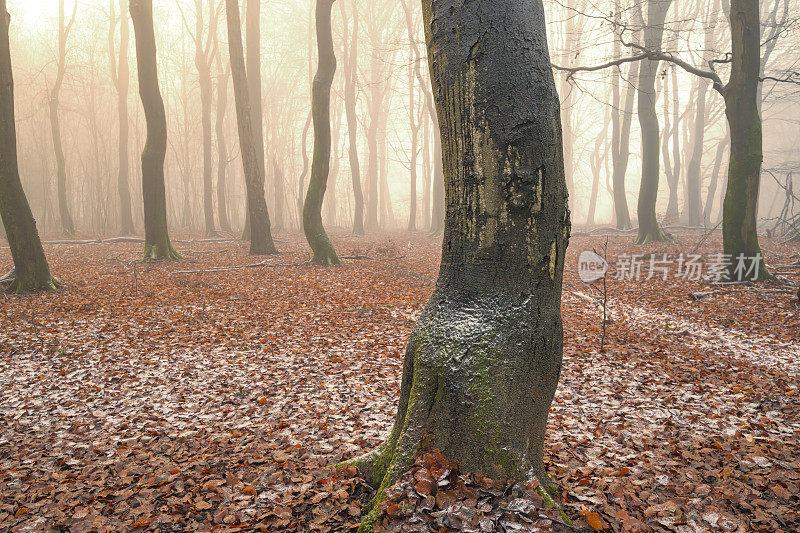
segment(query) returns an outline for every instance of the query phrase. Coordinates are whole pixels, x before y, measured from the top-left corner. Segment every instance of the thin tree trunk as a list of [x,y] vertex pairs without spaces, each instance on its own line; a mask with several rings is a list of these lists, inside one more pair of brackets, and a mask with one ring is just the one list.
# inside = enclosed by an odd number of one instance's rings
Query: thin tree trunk
[[11,288],[18,293],[37,291],[53,291],[59,286],[59,282],[51,275],[31,209],[24,192],[19,175],[14,104],[14,86],[10,50],[9,30],[10,18],[6,8],[6,0],[0,0],[0,214],[14,263],[14,279]]
[[226,193],[227,181],[228,153],[225,132],[225,118],[227,109],[228,81],[230,74],[230,66],[228,62],[223,70],[221,64],[221,54],[217,46],[217,69],[220,74],[217,84],[217,101],[215,126],[217,146],[217,209],[220,228],[224,231],[231,232],[231,226],[228,212],[227,191]]
[[111,73],[117,93],[117,112],[119,124],[118,153],[119,168],[118,169],[117,188],[120,204],[120,234],[124,236],[133,234],[135,230],[132,217],[131,197],[129,179],[130,168],[129,153],[128,97],[130,81],[128,58],[129,36],[129,29],[127,13],[127,6],[128,0],[118,0],[120,12],[120,42],[116,65],[114,61],[114,31],[116,24],[114,5],[115,0],[110,0],[111,25],[109,35],[109,56],[111,63]]
[[423,156],[423,193],[422,197],[423,213],[422,228],[430,228],[431,222],[431,195],[432,181],[430,143],[431,138],[430,125],[430,117],[428,113],[427,107],[423,105],[422,121],[423,127],[423,131],[422,135],[423,141],[423,146],[422,150]]
[[[672,101],[672,117],[670,130],[669,122],[665,119],[665,127],[663,131],[663,152],[665,169],[669,190],[669,199],[665,219],[670,222],[678,221],[679,215],[678,190],[680,181],[681,165],[679,140],[680,136],[679,92],[677,84],[677,69],[671,66],[672,76]],[[669,116],[670,93],[668,89],[668,78],[664,77],[664,107],[665,117]],[[670,165],[670,137],[672,141],[672,162]]]
[[414,330],[406,352],[397,417],[389,438],[373,452],[353,461],[373,486],[379,487],[375,504],[362,522],[360,531],[369,531],[379,515],[383,490],[394,483],[412,464],[422,447],[437,448],[466,471],[490,476],[523,480],[534,477],[547,489],[553,488],[543,465],[544,438],[549,408],[558,382],[562,359],[561,285],[569,225],[558,97],[549,62],[542,0],[486,0],[471,5],[471,9],[451,9],[448,3],[423,0],[423,12],[445,148],[445,176],[448,207],[441,267],[437,285]]
[[178,260],[182,257],[172,247],[168,232],[164,175],[164,163],[167,146],[167,127],[165,110],[159,87],[157,68],[156,47],[153,21],[152,0],[130,0],[130,13],[134,28],[138,72],[139,90],[147,126],[147,138],[141,158],[142,162],[142,186],[144,205],[145,239],[145,260]]
[[[723,232],[724,252],[733,259],[729,273],[729,279],[735,279],[738,257],[752,258],[762,257],[757,232],[757,217],[761,167],[763,156],[762,125],[758,110],[758,89],[761,57],[760,46],[760,21],[758,0],[731,0],[732,63],[730,79],[725,92],[726,111],[731,139],[731,146],[727,188],[723,209]],[[759,262],[759,279],[772,278],[762,258]]]
[[269,216],[264,193],[265,171],[263,156],[263,134],[257,134],[254,118],[256,113],[251,110],[254,104],[260,111],[260,102],[251,103],[245,66],[238,0],[226,0],[226,13],[230,58],[235,100],[240,147],[247,191],[247,220],[249,224],[250,253],[254,255],[272,254],[277,253],[270,230]]
[[68,201],[66,182],[67,181],[66,164],[61,134],[59,115],[59,96],[66,70],[66,42],[75,18],[75,10],[69,23],[65,24],[65,17],[64,0],[59,0],[59,33],[57,73],[55,81],[50,93],[49,106],[49,113],[57,173],[57,193],[62,232],[69,236],[75,235],[75,228]]
[[[603,130],[596,140],[593,152],[590,159],[590,164],[593,176],[591,193],[587,218],[587,226],[592,227],[595,223],[596,208],[598,202],[600,173],[602,169],[602,165],[608,154],[608,145],[606,144],[607,136],[611,115],[610,109],[606,109]],[[601,155],[601,149],[605,144],[605,150]]]
[[273,153],[272,157],[273,169],[274,194],[275,216],[275,225],[276,229],[283,229],[284,225],[284,204],[285,200],[284,185],[284,174],[276,154]]
[[725,139],[718,144],[715,159],[715,161],[707,194],[703,214],[705,224],[711,224],[711,217],[715,202],[722,162],[725,151],[729,145],[729,138],[727,133]]
[[333,0],[316,0],[315,18],[318,49],[318,69],[313,82],[312,101],[312,108],[314,132],[314,145],[311,174],[303,211],[303,222],[306,238],[314,253],[312,262],[325,265],[339,265],[340,261],[324,228],[321,214],[330,166],[331,146],[330,92],[336,68],[336,60],[333,45],[331,22]]
[[[353,20],[352,33],[348,34],[346,23],[344,29],[344,42],[345,110],[348,128],[348,151],[354,202],[353,234],[364,235],[364,199],[361,184],[361,177],[358,153],[357,138],[358,119],[356,113],[356,96],[359,27],[359,18],[356,0],[352,0]],[[344,2],[340,2],[340,7],[344,21]]]
[[299,177],[298,184],[298,193],[297,202],[298,216],[301,223],[301,230],[302,228],[303,206],[305,194],[305,179],[309,171],[309,163],[310,163],[307,150],[307,140],[308,134],[312,121],[313,115],[310,109],[302,134],[301,149],[303,161],[303,169]]
[[[620,106],[620,90],[621,74],[619,68],[614,68],[612,74],[612,179],[616,226],[619,230],[626,230],[632,227],[628,205],[625,182],[630,152],[630,133],[632,121],[635,90],[630,84],[626,89],[624,103]],[[620,0],[615,0],[615,20],[621,24],[620,10],[621,12]],[[614,57],[621,57],[621,44],[618,39],[614,39]],[[638,63],[629,68],[629,78],[634,79],[638,78]]]
[[195,35],[195,63],[198,73],[201,104],[202,142],[203,158],[203,205],[205,233],[208,238],[217,235],[214,218],[212,164],[212,126],[211,122],[213,91],[211,72],[215,54],[214,49],[216,42],[215,36],[217,32],[217,12],[214,0],[208,0],[208,9],[209,23],[206,31],[202,16],[202,0],[196,0],[196,9],[197,13]]
[[[664,241],[668,239],[661,230],[656,215],[656,205],[658,190],[660,169],[659,158],[659,126],[656,111],[656,99],[655,82],[659,64],[659,60],[644,60],[640,66],[638,89],[638,113],[642,137],[642,176],[638,204],[639,235],[636,243],[641,244],[653,241]],[[644,30],[645,47],[649,50],[660,50],[662,41],[665,19],[672,0],[648,0],[647,23]]]

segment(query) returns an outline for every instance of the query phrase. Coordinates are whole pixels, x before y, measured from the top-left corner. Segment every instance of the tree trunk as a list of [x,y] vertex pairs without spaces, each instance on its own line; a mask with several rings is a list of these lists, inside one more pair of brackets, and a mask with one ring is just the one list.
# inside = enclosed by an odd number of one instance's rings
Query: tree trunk
[[408,342],[395,427],[385,442],[373,452],[353,461],[373,486],[380,486],[374,507],[361,524],[361,531],[371,530],[386,488],[403,474],[422,450],[437,448],[467,471],[518,479],[537,478],[543,486],[553,489],[543,465],[544,438],[548,412],[559,377],[562,356],[561,285],[569,225],[558,97],[549,61],[542,0],[487,0],[453,11],[448,3],[423,0],[423,10],[438,111],[441,115],[447,206],[447,214],[441,268],[436,287]]
[[[659,125],[656,110],[656,99],[655,82],[659,64],[659,60],[644,60],[640,66],[638,89],[638,113],[642,136],[642,176],[638,204],[638,213],[639,231],[637,243],[642,244],[653,241],[664,241],[668,240],[660,228],[656,215],[656,205],[660,173],[659,152]],[[647,23],[644,30],[645,47],[649,50],[660,50],[661,46],[666,15],[672,0],[648,0]]]
[[423,170],[422,217],[422,228],[430,228],[431,222],[431,197],[432,181],[430,143],[431,138],[430,125],[430,117],[426,106],[424,106],[422,116],[423,131],[422,136],[423,142],[422,146],[423,160]]
[[[348,129],[348,152],[354,201],[353,233],[357,235],[364,235],[364,197],[362,192],[360,166],[358,154],[357,137],[358,119],[356,113],[357,96],[356,92],[358,69],[359,16],[357,2],[353,0],[351,3],[353,12],[353,20],[352,33],[348,33],[346,23],[344,29],[344,68],[345,88],[344,95],[345,111]],[[340,8],[344,21],[344,2],[340,2]]]
[[379,226],[378,214],[379,204],[379,183],[378,126],[378,116],[382,94],[379,78],[378,63],[379,59],[374,51],[370,60],[371,72],[369,111],[369,123],[366,131],[368,155],[366,201],[366,227],[371,231],[376,230]]
[[[355,0],[351,2],[353,13],[352,33],[348,33],[347,24],[344,25],[344,72],[345,84],[344,97],[345,111],[348,129],[348,152],[352,186],[354,197],[354,208],[353,233],[357,235],[364,235],[364,197],[362,192],[360,166],[358,154],[357,137],[358,119],[356,113],[357,96],[356,92],[358,69],[359,16],[357,2]],[[345,21],[344,2],[340,2],[340,10]]]
[[312,110],[310,110],[303,130],[301,144],[301,150],[303,161],[303,169],[298,180],[298,187],[297,206],[301,229],[302,231],[303,203],[305,195],[305,179],[309,171],[309,159],[307,151],[307,139],[313,116]]
[[[731,146],[727,189],[723,206],[723,232],[724,252],[733,259],[729,274],[729,279],[734,279],[737,260],[741,255],[747,258],[761,257],[761,252],[757,232],[757,216],[761,166],[763,157],[761,117],[758,112],[758,90],[760,66],[760,21],[758,0],[731,0],[732,63],[730,79],[725,91],[726,112],[731,139]],[[759,266],[759,279],[767,279],[772,277],[761,258]]]
[[[596,140],[593,152],[590,157],[590,164],[593,176],[591,193],[587,217],[587,226],[592,227],[595,223],[596,208],[598,202],[600,175],[603,163],[607,157],[608,153],[607,136],[610,121],[611,110],[607,108],[605,116],[603,130]],[[605,150],[601,154],[601,148],[605,146]]]
[[109,52],[112,63],[111,70],[117,92],[117,112],[119,124],[118,153],[119,167],[118,171],[117,188],[120,204],[120,233],[124,236],[133,234],[135,230],[132,217],[129,171],[130,167],[129,156],[128,96],[130,83],[128,58],[129,36],[128,16],[126,16],[128,0],[119,0],[120,16],[120,43],[116,66],[113,62],[115,16],[114,11],[114,0],[110,4],[112,21],[109,39]]
[[[630,135],[633,113],[633,106],[635,91],[632,86],[627,87],[625,93],[624,104],[620,105],[620,90],[621,74],[619,68],[614,68],[612,74],[612,180],[616,227],[621,230],[627,230],[632,227],[628,205],[625,182],[630,152]],[[638,63],[631,66],[628,72],[629,79],[634,79],[638,77]],[[621,57],[621,45],[618,39],[614,39],[614,57]],[[620,14],[621,10],[619,0],[615,0],[615,19],[619,24],[621,20]]]
[[218,49],[217,54],[217,66],[220,74],[217,85],[217,101],[215,126],[217,146],[217,209],[220,228],[224,231],[231,232],[231,226],[228,214],[227,196],[226,191],[227,181],[228,154],[225,133],[225,119],[227,107],[228,83],[230,72],[229,63],[223,71],[221,64],[221,55]]
[[209,0],[209,21],[208,30],[205,29],[202,16],[202,0],[196,0],[197,12],[195,38],[195,64],[198,72],[201,106],[202,143],[203,157],[203,205],[205,232],[206,237],[217,236],[214,218],[212,164],[212,128],[211,119],[213,92],[211,72],[214,55],[212,47],[215,43],[214,37],[217,32],[217,11],[215,7],[216,1]]
[[432,112],[431,115],[433,127],[434,150],[433,151],[433,181],[432,204],[430,233],[433,235],[438,235],[442,234],[444,230],[445,212],[445,190],[442,145],[442,140],[440,132],[439,119],[436,112]]
[[233,81],[239,139],[247,192],[247,220],[249,224],[250,253],[256,255],[272,254],[277,253],[270,230],[269,216],[264,193],[265,171],[265,164],[263,156],[263,134],[257,135],[254,119],[255,113],[250,109],[254,105],[260,109],[260,102],[251,103],[248,85],[248,77],[245,71],[245,67],[238,0],[226,0],[226,13],[231,69]]
[[698,81],[699,86],[697,90],[696,111],[693,138],[692,155],[687,170],[687,200],[688,222],[690,226],[701,226],[704,220],[701,203],[701,187],[702,179],[701,175],[706,123],[706,100],[710,82],[700,77]]
[[[663,82],[663,98],[665,123],[662,135],[662,153],[664,160],[665,172],[669,189],[669,199],[665,219],[669,222],[677,222],[679,215],[678,190],[679,186],[681,165],[679,143],[680,120],[679,109],[679,99],[677,83],[677,72],[674,66],[669,66],[672,73],[672,98],[670,103],[669,78],[665,76]],[[672,139],[672,159],[670,163],[670,139]],[[672,120],[669,119],[670,110],[669,103],[672,104]]]
[[159,87],[157,68],[156,49],[153,21],[152,0],[130,0],[130,13],[134,28],[138,72],[139,90],[147,126],[147,137],[141,158],[142,162],[142,186],[144,206],[145,238],[145,260],[180,260],[180,256],[172,247],[168,232],[164,175],[164,163],[167,146],[167,127],[165,110]]
[[339,265],[340,261],[324,228],[321,214],[330,166],[331,144],[330,92],[336,68],[336,60],[333,45],[331,22],[331,15],[333,0],[316,0],[315,16],[318,51],[318,69],[313,82],[312,99],[312,107],[314,134],[314,143],[311,174],[303,211],[303,222],[306,238],[313,251],[312,262],[325,265]]
[[274,195],[275,217],[275,225],[276,229],[283,229],[284,225],[284,205],[285,201],[284,184],[284,174],[276,154],[273,154],[272,158],[273,168]]
[[14,104],[14,90],[10,50],[9,31],[10,17],[6,8],[6,0],[0,0],[0,215],[9,244],[15,268],[14,277],[11,288],[18,293],[55,290],[60,283],[51,275],[32,212],[24,192],[19,175]]
[[703,214],[704,224],[710,224],[717,191],[722,161],[725,151],[729,144],[729,138],[727,133],[725,139],[718,144],[715,159],[715,161],[704,207]]
[[59,0],[59,43],[57,71],[56,79],[50,94],[49,105],[49,113],[57,173],[57,196],[62,232],[69,236],[75,235],[75,227],[68,203],[66,183],[67,179],[66,172],[66,164],[60,128],[59,111],[59,96],[66,69],[66,43],[72,24],[75,19],[75,12],[69,24],[65,24],[65,15],[64,0]]

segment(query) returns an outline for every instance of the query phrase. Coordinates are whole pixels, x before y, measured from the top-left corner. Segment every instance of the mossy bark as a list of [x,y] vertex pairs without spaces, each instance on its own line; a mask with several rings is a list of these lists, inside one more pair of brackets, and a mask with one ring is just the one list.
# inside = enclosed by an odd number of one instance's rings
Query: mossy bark
[[322,207],[330,169],[331,141],[330,102],[330,92],[336,68],[336,60],[334,52],[331,23],[331,15],[333,0],[317,0],[315,13],[318,50],[318,68],[313,82],[312,95],[312,111],[314,134],[314,142],[311,173],[303,210],[303,225],[306,238],[313,251],[312,262],[325,265],[339,265],[340,261],[324,228],[322,217]]
[[6,0],[0,0],[0,214],[15,266],[15,276],[11,288],[19,293],[56,290],[60,283],[51,275],[33,215],[23,189],[19,175],[14,104],[14,91],[9,39],[9,31],[10,17],[6,9]]
[[437,448],[467,471],[518,479],[536,478],[547,488],[553,488],[543,466],[543,446],[548,413],[560,373],[563,341],[560,303],[564,258],[570,227],[564,171],[559,103],[549,61],[542,0],[497,0],[474,3],[451,10],[451,3],[423,0],[425,27],[444,155],[444,176],[447,204],[441,267],[437,285],[412,334],[406,352],[397,417],[389,438],[373,452],[353,461],[378,492],[372,509],[362,522],[362,532],[372,529],[384,491],[410,467],[421,449]]
[[[759,3],[755,0],[732,0],[731,5],[732,58],[730,79],[725,91],[726,115],[728,120],[731,142],[728,184],[723,207],[723,245],[725,254],[729,254],[733,259],[728,278],[734,280],[737,258],[741,256],[752,258],[762,256],[757,233],[757,216],[761,166],[763,158],[762,124],[758,109],[758,89],[761,57],[760,52],[760,28]],[[759,268],[759,279],[764,280],[772,277],[762,259]]]
[[164,163],[167,146],[167,127],[165,109],[159,86],[157,70],[156,47],[153,22],[152,0],[130,0],[130,13],[134,28],[140,97],[146,118],[147,134],[141,158],[142,164],[142,187],[144,204],[145,246],[144,260],[178,260],[182,257],[173,248],[169,239],[166,208],[166,196],[164,178]]
[[[639,228],[637,244],[643,244],[653,241],[667,241],[667,237],[661,230],[656,215],[656,204],[658,192],[660,172],[659,145],[659,125],[656,110],[656,99],[655,82],[659,64],[659,60],[644,60],[639,67],[638,94],[637,106],[642,138],[642,176],[637,209]],[[662,41],[666,15],[672,0],[648,0],[647,5],[647,20],[644,32],[645,47],[649,50],[660,50]]]
[[[265,163],[263,155],[263,135],[257,135],[256,128],[261,128],[255,124],[252,106],[260,106],[260,101],[252,102],[248,85],[248,78],[245,70],[244,51],[238,0],[226,0],[227,28],[239,139],[246,184],[247,214],[243,239],[250,239],[250,253],[256,255],[273,254],[277,252],[271,233],[268,211],[264,194],[265,170]],[[261,149],[257,139],[261,139]]]

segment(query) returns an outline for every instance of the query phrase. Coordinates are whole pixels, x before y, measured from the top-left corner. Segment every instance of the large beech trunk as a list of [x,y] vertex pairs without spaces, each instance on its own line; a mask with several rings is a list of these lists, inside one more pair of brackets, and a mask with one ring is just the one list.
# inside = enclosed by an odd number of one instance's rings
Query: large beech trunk
[[[387,440],[373,452],[353,461],[373,486],[388,487],[412,464],[416,454],[427,448],[438,448],[467,471],[518,479],[537,478],[545,487],[553,488],[543,467],[543,447],[548,412],[559,377],[563,345],[560,303],[564,257],[570,231],[563,158],[559,102],[550,65],[542,0],[486,0],[451,10],[452,2],[422,1],[429,56],[444,151],[444,170],[447,210],[441,268],[437,285],[418,322],[407,347],[396,423]],[[362,531],[369,531],[380,511],[377,503],[362,523]]]
[[263,140],[259,150],[259,140],[264,136],[256,134],[256,124],[254,124],[254,114],[251,109],[252,105],[260,106],[260,102],[251,102],[245,65],[238,0],[226,0],[226,15],[230,57],[239,138],[247,192],[247,223],[249,227],[250,253],[255,255],[272,254],[277,252],[271,235],[268,211],[264,193],[265,171],[265,163],[263,155]]
[[[732,0],[730,17],[732,41],[732,58],[730,79],[725,91],[726,114],[728,120],[731,142],[727,189],[723,206],[723,230],[724,252],[733,258],[729,277],[734,278],[739,255],[751,258],[759,257],[761,253],[757,232],[757,217],[761,167],[763,156],[761,119],[758,108],[758,89],[761,58],[760,51],[760,20],[758,0]],[[762,259],[759,266],[759,278],[764,279],[771,277]]]
[[153,21],[152,0],[130,0],[130,13],[134,28],[140,97],[145,115],[147,130],[147,137],[141,158],[142,164],[142,185],[144,209],[145,237],[145,260],[177,260],[182,257],[172,248],[168,233],[166,197],[164,178],[164,163],[167,146],[167,127],[164,103],[160,93],[157,70],[156,49]]
[[47,291],[56,289],[59,283],[51,276],[33,215],[21,184],[18,165],[14,103],[14,92],[9,37],[10,17],[6,9],[6,0],[0,0],[0,214],[15,266],[15,276],[11,288],[19,293],[43,290]]
[[330,92],[336,68],[336,60],[333,45],[331,22],[331,15],[333,0],[317,0],[315,13],[318,50],[318,69],[313,82],[312,95],[312,110],[314,134],[314,143],[311,174],[303,211],[303,225],[306,238],[313,251],[312,262],[327,265],[338,265],[340,261],[324,228],[322,218],[322,208],[330,167],[331,141]]
[[[638,213],[639,231],[637,243],[642,244],[653,241],[664,241],[668,239],[661,230],[656,215],[656,204],[658,192],[660,170],[659,147],[659,125],[656,110],[656,99],[655,82],[659,66],[659,60],[644,60],[639,67],[638,94],[638,113],[642,138],[642,175],[638,203]],[[665,19],[672,0],[647,0],[647,21],[644,31],[645,47],[649,50],[660,50],[663,36]]]

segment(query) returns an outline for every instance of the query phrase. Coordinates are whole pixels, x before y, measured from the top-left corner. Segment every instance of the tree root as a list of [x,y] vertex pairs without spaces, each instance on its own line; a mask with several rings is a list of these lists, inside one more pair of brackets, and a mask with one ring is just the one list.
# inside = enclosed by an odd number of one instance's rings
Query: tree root
[[166,244],[146,244],[144,256],[141,262],[151,262],[164,260],[167,261],[181,261],[183,258],[172,246],[168,241]]

